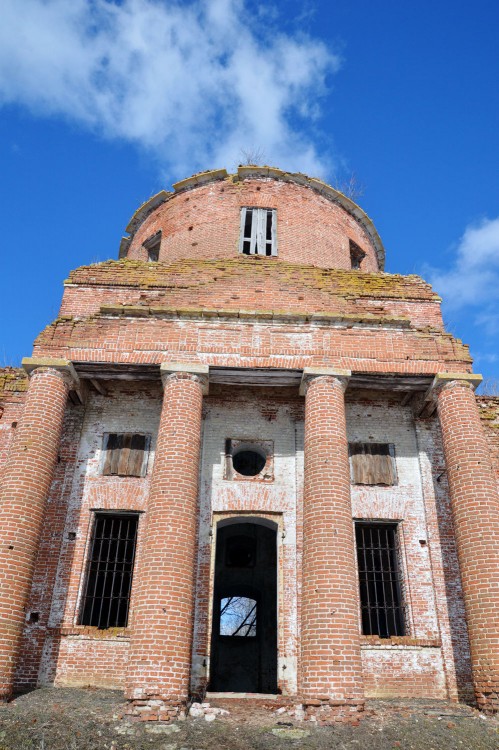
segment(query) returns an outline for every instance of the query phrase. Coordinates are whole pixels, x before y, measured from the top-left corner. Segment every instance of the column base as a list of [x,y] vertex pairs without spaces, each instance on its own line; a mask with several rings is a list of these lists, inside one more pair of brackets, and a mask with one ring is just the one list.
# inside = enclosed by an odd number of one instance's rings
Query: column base
[[13,692],[12,686],[3,686],[1,687],[0,688],[0,704],[6,703],[10,702],[13,698],[14,693]]
[[154,695],[147,698],[130,700],[124,714],[132,721],[148,722],[155,721],[167,723],[177,720],[184,720],[187,715],[187,699],[173,699]]
[[499,714],[499,692],[494,690],[489,691],[477,692],[476,699],[478,709],[484,713],[490,715]]

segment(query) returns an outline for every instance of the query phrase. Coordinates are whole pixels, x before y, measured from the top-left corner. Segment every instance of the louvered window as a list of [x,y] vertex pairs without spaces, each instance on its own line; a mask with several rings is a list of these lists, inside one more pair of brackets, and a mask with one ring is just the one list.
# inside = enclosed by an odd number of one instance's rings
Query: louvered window
[[138,522],[138,515],[127,513],[96,513],[89,557],[83,602],[79,624],[105,629],[113,627],[126,627],[128,622],[128,614],[134,564]]
[[277,256],[277,240],[276,209],[270,209],[243,207],[241,211],[240,248],[241,253],[250,255]]
[[395,459],[395,450],[393,444],[371,443],[350,443],[349,446],[351,481],[355,484],[370,485],[393,485],[397,484],[397,477]]
[[363,635],[377,635],[382,638],[405,635],[405,628],[397,545],[397,524],[383,523],[356,523],[356,539],[359,579],[362,628]]
[[104,436],[102,474],[106,476],[116,475],[121,476],[135,476],[140,477],[146,475],[150,440],[150,435],[127,433],[109,433]]

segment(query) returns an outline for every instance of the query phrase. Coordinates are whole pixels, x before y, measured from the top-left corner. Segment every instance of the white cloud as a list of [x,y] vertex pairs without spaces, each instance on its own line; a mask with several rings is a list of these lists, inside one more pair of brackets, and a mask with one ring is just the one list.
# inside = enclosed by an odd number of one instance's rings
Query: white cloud
[[432,284],[438,293],[442,295],[446,309],[451,312],[460,310],[468,306],[482,307],[474,321],[491,333],[499,331],[499,218],[484,219],[467,227],[457,246],[453,263],[448,269],[427,268],[426,271]]
[[321,41],[303,35],[279,32],[270,12],[258,14],[253,3],[236,0],[122,0],[2,0],[2,22],[0,30],[0,104],[13,103],[28,107],[36,115],[63,116],[105,136],[130,141],[154,152],[164,169],[169,169],[181,177],[199,169],[232,166],[240,161],[240,149],[262,149],[268,163],[323,176],[331,169],[327,156],[318,152],[307,132],[307,124],[316,117],[321,94],[325,91],[325,77],[339,68],[340,60]]

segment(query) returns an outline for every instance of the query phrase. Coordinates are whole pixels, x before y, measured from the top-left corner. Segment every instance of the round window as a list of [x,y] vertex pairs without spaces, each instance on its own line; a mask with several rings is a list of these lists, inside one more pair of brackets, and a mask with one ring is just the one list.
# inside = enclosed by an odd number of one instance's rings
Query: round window
[[244,476],[256,476],[264,469],[267,459],[267,458],[263,451],[259,451],[255,449],[250,449],[246,447],[242,447],[240,450],[236,450],[232,455],[232,462],[234,470]]

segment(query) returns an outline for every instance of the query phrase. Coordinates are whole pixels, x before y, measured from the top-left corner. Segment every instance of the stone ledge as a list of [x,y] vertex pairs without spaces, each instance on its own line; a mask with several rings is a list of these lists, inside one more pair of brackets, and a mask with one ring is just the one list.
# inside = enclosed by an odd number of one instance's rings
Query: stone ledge
[[35,371],[40,368],[45,369],[54,369],[64,374],[73,385],[77,385],[79,383],[79,379],[71,361],[66,359],[59,358],[39,357],[23,357],[21,365],[29,377]]
[[168,376],[177,374],[181,375],[183,373],[196,376],[201,384],[202,391],[203,395],[207,395],[209,391],[209,366],[198,362],[187,362],[183,363],[171,362],[163,362],[160,366],[160,372],[163,384]]
[[304,367],[303,373],[299,389],[299,393],[301,396],[305,396],[309,384],[311,380],[317,377],[329,376],[337,378],[343,383],[343,387],[345,388],[352,374],[350,370],[327,367]]
[[213,181],[225,179],[228,175],[226,169],[220,169],[216,170],[210,170],[196,174],[174,184],[173,187],[176,193],[189,188],[202,185]]
[[131,234],[135,232],[147,215],[164,202],[172,195],[172,193],[162,190],[143,203],[134,213],[127,226],[125,231]]
[[84,640],[95,640],[100,641],[104,640],[115,641],[128,641],[130,638],[130,630],[127,628],[115,628],[101,629],[91,626],[71,626],[57,628],[47,627],[47,633],[52,636],[69,637],[78,637]]
[[411,328],[411,320],[404,316],[379,316],[369,313],[359,315],[346,313],[311,312],[305,313],[296,311],[276,310],[259,310],[215,308],[206,308],[133,305],[105,304],[100,306],[100,311],[102,315],[132,317],[179,317],[213,319],[267,320],[280,322],[284,321],[327,324],[352,325],[358,324],[368,326],[390,326],[400,328]]
[[409,636],[395,636],[388,638],[381,638],[377,636],[361,636],[361,649],[376,648],[380,649],[385,648],[391,649],[404,648],[441,648],[441,641],[438,639],[420,638]]
[[459,381],[467,383],[474,388],[478,387],[484,378],[481,374],[471,373],[461,373],[444,372],[442,373],[437,373],[434,378],[431,388],[433,390],[446,384],[453,381]]

